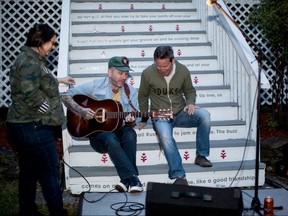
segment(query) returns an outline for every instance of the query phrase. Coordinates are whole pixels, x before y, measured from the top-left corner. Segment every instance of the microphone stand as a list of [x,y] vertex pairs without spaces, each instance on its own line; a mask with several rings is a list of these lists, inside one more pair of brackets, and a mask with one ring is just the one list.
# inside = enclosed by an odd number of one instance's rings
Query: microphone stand
[[[251,208],[260,215],[262,216],[261,212],[260,211],[261,207],[261,203],[258,196],[258,192],[259,170],[259,166],[260,156],[259,158],[260,150],[260,101],[261,79],[261,72],[263,64],[262,61],[265,55],[265,59],[277,69],[277,68],[272,62],[263,52],[247,35],[237,24],[230,16],[222,7],[221,5],[217,3],[217,0],[208,0],[210,6],[211,5],[215,4],[215,5],[219,10],[223,12],[226,17],[233,23],[242,34],[245,38],[247,42],[248,41],[256,48],[258,53],[256,57],[256,59],[258,62],[258,70],[257,91],[257,117],[256,148],[255,170],[255,189],[254,198],[252,199]],[[277,72],[279,72],[278,69]]]

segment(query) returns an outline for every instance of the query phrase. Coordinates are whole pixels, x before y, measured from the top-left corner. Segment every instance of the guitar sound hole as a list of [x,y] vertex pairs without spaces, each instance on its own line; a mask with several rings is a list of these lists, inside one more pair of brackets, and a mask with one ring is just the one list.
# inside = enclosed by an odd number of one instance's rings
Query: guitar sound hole
[[96,121],[100,123],[104,123],[105,122],[107,117],[106,118],[106,113],[107,113],[105,109],[99,108],[101,109],[97,109],[95,112],[95,116],[94,117]]

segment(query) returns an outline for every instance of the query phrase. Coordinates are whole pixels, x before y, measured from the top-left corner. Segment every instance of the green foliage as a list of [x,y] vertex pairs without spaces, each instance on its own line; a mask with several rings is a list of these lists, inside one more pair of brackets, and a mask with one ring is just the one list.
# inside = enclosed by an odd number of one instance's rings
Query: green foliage
[[0,185],[0,207],[1,205],[0,211],[0,215],[18,215],[19,208],[18,199],[18,184],[15,180],[11,182],[1,180]]
[[279,125],[278,121],[272,116],[269,116],[267,124],[268,124],[268,126],[274,129],[278,127]]
[[271,83],[273,102],[272,101],[273,109],[274,120],[270,119],[271,126],[275,126],[277,122],[281,128],[286,127],[285,122],[288,122],[288,108],[287,110],[288,99],[287,101],[288,95],[286,89],[288,84],[287,80],[288,50],[288,0],[260,0],[260,5],[256,8],[249,14],[248,19],[252,24],[260,28],[268,41],[271,49],[272,55],[270,58],[273,59],[273,64],[276,66],[271,68],[277,72],[270,81]]
[[257,25],[263,30],[263,32],[272,48],[272,50],[276,58],[278,58],[277,66],[279,66],[280,70],[283,70],[288,61],[288,36],[287,38],[288,30],[288,0],[260,0],[260,4],[258,8],[254,9],[249,15],[248,19],[252,24]]

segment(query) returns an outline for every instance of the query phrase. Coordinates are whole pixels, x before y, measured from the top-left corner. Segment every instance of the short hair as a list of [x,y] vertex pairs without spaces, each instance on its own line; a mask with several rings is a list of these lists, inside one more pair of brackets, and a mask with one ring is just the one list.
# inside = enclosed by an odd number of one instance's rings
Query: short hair
[[55,31],[47,24],[35,24],[29,31],[26,35],[27,39],[25,45],[31,47],[40,47],[45,43],[51,40],[54,35],[56,35]]
[[159,46],[155,49],[154,54],[154,61],[156,61],[156,59],[161,59],[168,58],[170,59],[170,63],[174,58],[174,54],[173,50],[171,46]]

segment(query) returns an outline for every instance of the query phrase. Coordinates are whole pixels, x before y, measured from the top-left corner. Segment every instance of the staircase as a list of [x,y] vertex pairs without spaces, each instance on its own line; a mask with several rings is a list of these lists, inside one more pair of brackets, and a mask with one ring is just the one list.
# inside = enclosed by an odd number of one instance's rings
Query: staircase
[[[172,45],[177,60],[186,65],[191,72],[191,77],[194,85],[197,90],[197,105],[208,110],[211,114],[212,125],[210,138],[211,142],[210,159],[214,166],[210,168],[204,168],[194,165],[195,153],[195,140],[196,128],[175,128],[174,133],[190,185],[213,187],[247,187],[255,185],[256,132],[256,113],[254,103],[254,98],[256,85],[255,72],[247,59],[249,55],[245,51],[241,34],[237,33],[225,18],[215,12],[217,8],[209,7],[202,1],[181,0],[167,1],[128,1],[100,1],[63,0],[59,61],[59,75],[69,75],[74,77],[79,84],[106,76],[108,61],[112,56],[127,56],[130,60],[130,66],[134,70],[127,82],[135,87],[139,87],[141,71],[153,62],[153,52],[158,45]],[[65,165],[65,171],[66,189],[75,195],[86,191],[95,192],[107,192],[113,189],[119,178],[113,165],[108,155],[96,153],[90,146],[87,139],[73,139],[65,128],[63,134],[64,160],[69,166]],[[142,183],[146,186],[148,181],[172,183],[167,174],[168,170],[167,163],[163,153],[159,151],[158,143],[152,127],[149,123],[146,128],[139,131],[135,128],[138,138],[137,149],[137,162]],[[259,163],[259,186],[264,184],[265,174],[265,164]],[[60,91],[66,91],[66,86],[60,86]],[[227,29],[231,31],[228,35]]]

